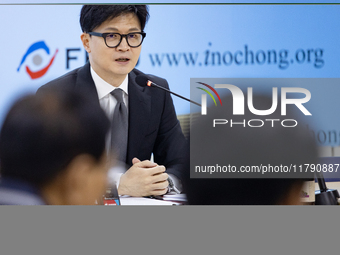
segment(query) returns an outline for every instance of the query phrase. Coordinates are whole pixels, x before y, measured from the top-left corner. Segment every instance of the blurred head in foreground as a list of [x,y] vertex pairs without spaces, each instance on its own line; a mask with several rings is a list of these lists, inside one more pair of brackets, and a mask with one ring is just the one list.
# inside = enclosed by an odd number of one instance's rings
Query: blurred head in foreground
[[[5,118],[0,135],[0,155],[1,177],[0,202],[9,204],[22,202],[6,201],[6,198],[10,199],[13,193],[32,191],[42,199],[46,204],[73,205],[82,205],[93,204],[105,193],[107,171],[105,149],[105,139],[110,123],[100,106],[84,95],[68,91],[47,90],[37,95],[31,95],[23,97],[14,104]],[[7,192],[8,196],[1,195],[1,190]],[[26,204],[24,199],[21,204]]]
[[[314,140],[306,128],[305,123],[301,120],[303,113],[294,105],[287,105],[287,115],[281,115],[280,104],[274,113],[262,116],[253,114],[249,111],[245,99],[245,115],[232,115],[233,98],[229,96],[222,99],[223,105],[209,107],[207,115],[200,115],[191,127],[191,144],[191,159],[195,158],[191,163],[191,168],[195,167],[193,163],[200,167],[208,165],[235,166],[238,171],[241,166],[285,166],[316,163],[317,152]],[[202,179],[193,179],[187,180],[186,189],[189,204],[198,205],[261,205],[300,204],[301,189],[304,181],[310,180],[311,175],[301,178],[294,178],[292,174],[287,177],[274,174],[269,179],[260,174],[256,176],[244,172],[240,178],[230,178],[226,172],[223,178],[205,178],[208,174]],[[272,98],[254,95],[253,100],[254,108],[260,110],[270,109],[272,105]],[[295,119],[299,124],[295,127],[284,127],[281,122],[286,119]],[[213,119],[224,119],[229,120],[227,124],[213,126]],[[296,122],[286,121],[282,123],[287,126],[294,126]],[[233,120],[234,125],[230,126]]]

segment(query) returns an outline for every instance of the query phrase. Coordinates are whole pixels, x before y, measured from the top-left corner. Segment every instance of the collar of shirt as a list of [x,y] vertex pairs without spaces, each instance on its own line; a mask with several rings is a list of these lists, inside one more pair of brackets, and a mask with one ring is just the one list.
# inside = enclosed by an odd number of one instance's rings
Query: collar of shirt
[[[104,97],[111,94],[110,93],[115,89],[118,88],[122,89],[125,93],[125,95],[128,95],[128,74],[122,83],[119,87],[114,87],[101,78],[93,69],[91,66],[91,74],[95,84],[97,91],[99,100],[100,100]],[[125,96],[124,98],[124,102],[127,106],[127,102],[125,100]]]

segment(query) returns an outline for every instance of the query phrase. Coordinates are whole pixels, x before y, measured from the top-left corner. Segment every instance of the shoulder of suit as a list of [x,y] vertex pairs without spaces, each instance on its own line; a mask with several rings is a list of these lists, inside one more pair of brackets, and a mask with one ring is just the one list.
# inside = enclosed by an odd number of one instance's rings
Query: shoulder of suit
[[59,82],[67,80],[71,80],[77,77],[78,71],[83,67],[79,67],[79,68],[73,70],[53,80],[47,83],[48,84],[59,83]]
[[61,76],[50,81],[44,85],[39,88],[37,92],[38,92],[45,89],[53,88],[57,86],[62,89],[64,88],[66,89],[70,89],[74,87],[75,86],[78,73],[78,71],[83,67],[79,67]]

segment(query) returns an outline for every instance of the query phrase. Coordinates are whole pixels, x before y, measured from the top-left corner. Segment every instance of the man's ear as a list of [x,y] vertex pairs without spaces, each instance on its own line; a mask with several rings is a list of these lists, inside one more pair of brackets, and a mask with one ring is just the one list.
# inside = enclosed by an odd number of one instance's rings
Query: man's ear
[[86,33],[82,33],[80,37],[83,45],[86,51],[89,53],[91,52],[90,43],[89,45],[90,35]]

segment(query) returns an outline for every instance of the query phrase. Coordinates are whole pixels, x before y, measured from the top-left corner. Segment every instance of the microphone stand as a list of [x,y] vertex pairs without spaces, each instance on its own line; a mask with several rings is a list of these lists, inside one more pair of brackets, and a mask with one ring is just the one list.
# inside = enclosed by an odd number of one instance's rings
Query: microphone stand
[[142,87],[147,86],[149,87],[153,86],[168,92],[174,95],[192,103],[196,105],[200,106],[202,105],[198,103],[180,95],[165,88],[155,83],[148,79],[149,78],[145,75],[142,74],[138,75],[137,75],[135,80],[137,84],[141,86]]
[[172,94],[176,95],[176,96],[188,101],[199,106],[200,106],[202,105],[198,103],[182,96],[165,88],[156,84],[153,82],[149,80],[147,84],[147,86],[149,86],[150,88],[151,85],[155,87],[159,88],[168,92]]

